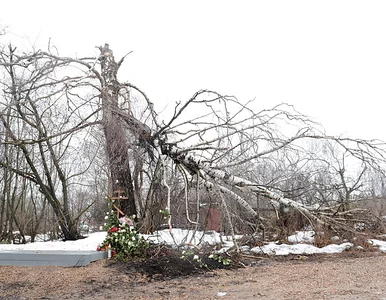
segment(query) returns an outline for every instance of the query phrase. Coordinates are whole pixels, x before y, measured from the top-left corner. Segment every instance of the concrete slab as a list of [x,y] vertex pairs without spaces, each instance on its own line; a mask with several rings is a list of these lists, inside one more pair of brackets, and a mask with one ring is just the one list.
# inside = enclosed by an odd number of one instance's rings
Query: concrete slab
[[85,266],[94,261],[102,259],[107,258],[107,252],[103,251],[54,251],[28,250],[24,250],[20,251],[0,251],[0,266],[61,266],[68,267],[81,266]]

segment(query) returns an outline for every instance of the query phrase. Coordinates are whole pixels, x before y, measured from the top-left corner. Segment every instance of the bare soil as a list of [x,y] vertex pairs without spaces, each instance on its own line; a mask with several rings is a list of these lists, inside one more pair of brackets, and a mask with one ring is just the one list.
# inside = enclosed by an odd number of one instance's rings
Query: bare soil
[[257,257],[241,256],[239,262],[243,267],[235,269],[218,269],[205,272],[172,257],[158,258],[157,261],[118,263],[107,259],[95,262],[85,267],[68,268],[60,267],[0,267],[0,299],[195,299],[338,299],[386,299],[386,255],[378,252],[349,251],[338,255],[292,256],[282,257]]

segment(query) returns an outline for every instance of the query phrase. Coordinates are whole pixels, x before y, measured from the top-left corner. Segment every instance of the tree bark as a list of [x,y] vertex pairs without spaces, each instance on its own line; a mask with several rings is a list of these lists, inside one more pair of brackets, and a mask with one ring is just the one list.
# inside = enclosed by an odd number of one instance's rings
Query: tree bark
[[104,81],[102,84],[102,94],[103,124],[104,134],[106,141],[106,150],[108,158],[111,178],[111,183],[112,193],[120,189],[122,195],[127,196],[127,200],[120,201],[121,209],[125,214],[131,216],[137,214],[135,203],[134,187],[133,185],[129,155],[129,148],[128,139],[123,121],[116,112],[119,108],[118,104],[119,92],[121,87],[117,79],[117,73],[119,66],[115,61],[112,51],[109,49],[109,45],[106,43],[104,47],[100,47],[101,53],[100,59],[102,71],[102,77]]

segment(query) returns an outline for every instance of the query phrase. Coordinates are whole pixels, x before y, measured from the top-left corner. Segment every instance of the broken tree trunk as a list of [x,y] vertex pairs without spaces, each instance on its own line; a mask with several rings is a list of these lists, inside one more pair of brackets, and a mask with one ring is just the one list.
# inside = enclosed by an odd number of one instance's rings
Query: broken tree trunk
[[[291,207],[300,212],[313,225],[331,225],[337,228],[349,230],[343,219],[336,219],[336,213],[329,208],[322,209],[318,206],[307,206],[293,200],[284,197],[280,194],[258,184],[233,175],[228,172],[223,168],[218,168],[209,162],[202,160],[191,151],[179,148],[176,143],[168,143],[166,128],[171,125],[171,121],[162,127],[158,126],[158,131],[154,132],[144,123],[138,120],[134,116],[119,109],[118,100],[120,89],[125,86],[139,91],[145,97],[153,116],[152,106],[145,94],[135,87],[129,84],[119,85],[116,76],[120,64],[115,62],[111,51],[106,44],[104,48],[100,47],[101,53],[102,76],[105,80],[102,92],[104,119],[104,127],[110,164],[111,175],[115,189],[123,187],[129,198],[130,207],[128,207],[128,214],[135,214],[134,190],[129,166],[127,137],[124,129],[125,125],[153,160],[153,149],[159,156],[163,155],[180,165],[192,175],[198,174],[206,188],[216,188],[241,205],[252,217],[259,218],[258,213],[235,190],[252,192],[267,199],[277,208],[281,205],[287,207]],[[324,137],[308,135],[301,131],[294,137],[270,151],[278,150],[301,137],[318,138]],[[176,111],[172,120],[176,119],[187,106],[186,103],[181,109]],[[191,104],[197,95],[187,102]]]
[[[222,169],[218,168],[207,162],[203,161],[197,157],[193,153],[177,147],[174,143],[166,143],[167,139],[161,134],[153,133],[149,127],[133,117],[133,116],[118,112],[134,135],[142,139],[148,146],[154,148],[159,155],[163,155],[169,158],[179,165],[186,169],[192,175],[198,174],[205,188],[211,189],[216,188],[231,199],[238,202],[251,216],[257,219],[259,218],[258,213],[251,207],[249,203],[231,189],[237,189],[240,191],[250,191],[257,195],[262,196],[269,200],[273,206],[277,208],[281,206],[290,207],[300,212],[313,226],[324,225],[330,226],[335,230],[342,229],[348,231],[352,231],[351,226],[346,222],[348,219],[337,215],[336,211],[329,207],[323,209],[319,206],[307,206],[293,200],[286,198],[279,194],[269,189],[258,184],[233,175]],[[361,210],[362,215],[365,212]],[[359,212],[352,212],[356,214]]]
[[118,100],[121,87],[117,79],[117,73],[119,66],[115,61],[112,51],[109,49],[109,45],[106,43],[104,47],[100,47],[101,55],[99,59],[101,63],[103,83],[101,96],[102,98],[103,120],[103,126],[106,143],[106,150],[109,162],[109,167],[111,179],[111,185],[112,193],[119,190],[128,199],[120,203],[122,212],[130,216],[137,214],[135,203],[135,197],[132,179],[130,162],[129,157],[129,148],[128,139],[123,121],[116,112],[119,111]]
[[[182,165],[192,173],[199,172],[204,172],[200,175],[205,179],[212,179],[220,185],[220,190],[224,193],[231,194],[236,201],[241,205],[252,215],[256,217],[258,215],[247,202],[237,195],[226,188],[221,183],[241,189],[247,189],[255,193],[255,194],[264,196],[278,206],[280,204],[297,209],[307,217],[319,222],[324,222],[309,212],[314,208],[305,206],[295,201],[286,198],[257,184],[231,174],[223,170],[217,169],[209,164],[210,163],[203,162],[192,154],[182,151],[173,145],[162,145],[162,153],[170,158],[177,163]],[[206,185],[210,188],[210,182]]]

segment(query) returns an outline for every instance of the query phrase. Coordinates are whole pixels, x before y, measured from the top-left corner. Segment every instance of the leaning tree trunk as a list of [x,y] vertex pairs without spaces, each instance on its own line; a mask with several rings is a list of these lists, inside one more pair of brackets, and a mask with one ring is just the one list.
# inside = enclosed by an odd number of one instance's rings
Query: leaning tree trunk
[[[314,225],[327,225],[333,228],[350,230],[351,225],[347,222],[345,216],[336,217],[338,212],[329,207],[323,208],[316,206],[307,206],[285,197],[265,187],[258,184],[233,175],[222,169],[216,167],[209,161],[203,160],[192,152],[182,149],[174,142],[168,143],[166,130],[181,113],[200,93],[196,95],[179,110],[176,109],[173,119],[166,125],[159,127],[157,132],[153,132],[146,124],[137,119],[131,114],[119,110],[118,101],[121,88],[127,86],[137,90],[143,95],[148,102],[150,111],[152,107],[145,94],[130,84],[120,85],[117,79],[117,72],[122,61],[116,64],[112,52],[106,43],[104,47],[100,47],[101,53],[100,59],[102,68],[102,95],[104,130],[107,146],[107,153],[109,160],[113,190],[119,189],[125,192],[128,199],[123,209],[126,214],[136,214],[134,191],[128,155],[129,146],[124,127],[128,127],[132,134],[149,153],[151,158],[153,151],[170,159],[180,165],[192,175],[198,174],[202,183],[207,189],[216,188],[236,201],[254,217],[259,218],[258,213],[234,190],[251,192],[258,196],[262,196],[267,199],[276,207],[283,205],[297,210]],[[337,138],[309,135],[301,133],[290,139],[280,146],[269,151],[277,151],[299,138],[326,138],[339,142]],[[363,210],[350,211],[351,219]],[[368,147],[366,142],[355,141],[359,144],[363,143]],[[355,154],[356,149],[351,149],[352,153]],[[149,210],[145,209],[147,215]],[[189,122],[185,124],[194,124]]]
[[111,184],[112,192],[119,190],[127,199],[120,201],[121,210],[126,214],[130,216],[136,214],[135,198],[129,158],[129,150],[128,139],[124,128],[124,124],[120,117],[114,112],[119,110],[118,101],[120,85],[117,79],[117,73],[119,65],[116,63],[112,52],[106,43],[104,47],[100,47],[101,52],[100,61],[101,61],[103,84],[102,91],[103,126],[106,143],[106,150],[108,158],[111,178]]

